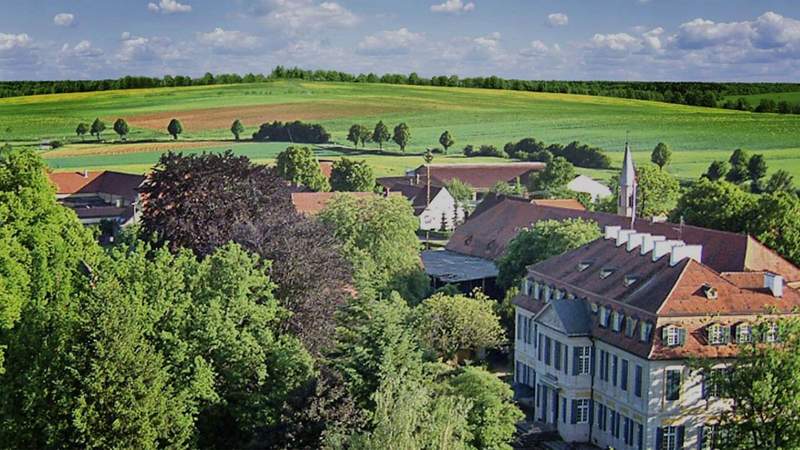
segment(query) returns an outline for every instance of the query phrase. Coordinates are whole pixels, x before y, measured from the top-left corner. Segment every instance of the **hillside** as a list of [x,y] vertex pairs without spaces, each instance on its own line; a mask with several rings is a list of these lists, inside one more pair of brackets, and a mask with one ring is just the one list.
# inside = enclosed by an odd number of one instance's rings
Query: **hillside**
[[[281,81],[265,83],[74,93],[0,99],[0,139],[19,145],[32,145],[43,139],[61,139],[72,143],[44,155],[54,169],[113,167],[120,170],[145,171],[164,150],[197,151],[231,148],[259,161],[269,161],[286,143],[234,143],[228,128],[233,119],[240,118],[251,134],[262,121],[298,119],[321,123],[331,132],[335,141],[344,143],[348,127],[356,122],[371,126],[380,119],[391,127],[404,120],[411,127],[412,141],[407,153],[416,153],[437,143],[438,135],[447,128],[456,138],[455,154],[466,144],[492,144],[502,147],[505,142],[531,136],[549,143],[577,140],[607,149],[615,162],[620,160],[627,130],[638,162],[646,161],[653,146],[663,140],[675,150],[671,170],[680,177],[697,177],[712,159],[726,159],[731,150],[739,147],[765,154],[771,169],[784,168],[800,178],[800,116],[761,114],[613,98],[495,90],[354,83]],[[402,172],[403,168],[420,164],[420,157],[380,155],[358,151],[355,156],[367,158],[381,174]],[[106,120],[105,143],[81,143],[73,132],[79,121],[91,122],[96,116]],[[117,144],[111,125],[117,117],[124,117],[132,128],[129,144]],[[185,132],[177,143],[170,142],[165,127],[173,116],[182,120]],[[464,161],[460,156],[440,157],[438,162]],[[319,154],[334,157],[343,153],[325,149]],[[391,143],[389,150],[398,149]]]

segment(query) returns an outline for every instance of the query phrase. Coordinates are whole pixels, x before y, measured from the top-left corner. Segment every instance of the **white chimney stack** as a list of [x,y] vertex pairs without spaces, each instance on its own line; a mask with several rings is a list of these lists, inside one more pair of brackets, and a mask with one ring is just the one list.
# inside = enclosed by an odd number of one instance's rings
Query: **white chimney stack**
[[636,231],[631,229],[627,229],[625,230],[621,230],[618,234],[616,241],[616,246],[620,246],[626,243],[631,235],[636,233]]
[[634,233],[629,236],[626,248],[629,252],[642,245],[643,241],[645,237],[649,237],[651,235],[648,233]]
[[669,254],[672,250],[673,247],[686,244],[682,241],[678,240],[665,240],[663,241],[658,241],[654,243],[652,258],[654,262],[658,260],[663,256]]
[[702,254],[702,245],[682,245],[673,247],[670,256],[670,266],[675,266],[681,261],[687,258],[692,259],[698,262],[701,262]]
[[610,239],[616,240],[617,237],[622,227],[618,226],[606,226],[605,229],[605,239],[612,240]]
[[653,250],[656,242],[666,241],[666,237],[661,235],[648,235],[643,238],[641,246],[641,255],[645,255],[649,252]]
[[783,287],[784,281],[782,276],[768,272],[765,272],[764,277],[764,287],[769,289],[774,297],[778,298],[782,297],[783,291]]

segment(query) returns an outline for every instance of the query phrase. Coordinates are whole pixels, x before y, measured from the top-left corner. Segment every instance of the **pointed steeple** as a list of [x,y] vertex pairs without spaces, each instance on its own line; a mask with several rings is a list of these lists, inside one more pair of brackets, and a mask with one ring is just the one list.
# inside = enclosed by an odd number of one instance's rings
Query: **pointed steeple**
[[626,136],[625,151],[622,170],[619,181],[618,215],[634,218],[636,211],[636,174],[629,143]]

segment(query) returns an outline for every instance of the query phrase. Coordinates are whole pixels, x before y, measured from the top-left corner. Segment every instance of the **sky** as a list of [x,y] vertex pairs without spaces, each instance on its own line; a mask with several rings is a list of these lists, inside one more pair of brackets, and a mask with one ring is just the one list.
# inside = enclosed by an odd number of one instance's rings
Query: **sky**
[[498,76],[524,79],[702,81],[800,81],[800,0],[143,0],[0,0],[0,80],[114,78],[126,75],[200,75],[204,73],[268,73],[275,65],[296,66],[308,69],[332,69],[355,73],[417,73],[421,75]]

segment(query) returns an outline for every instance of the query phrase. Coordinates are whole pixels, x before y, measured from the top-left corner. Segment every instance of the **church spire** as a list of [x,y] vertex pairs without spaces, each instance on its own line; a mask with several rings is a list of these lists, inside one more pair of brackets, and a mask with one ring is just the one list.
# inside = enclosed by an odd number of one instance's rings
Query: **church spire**
[[618,214],[627,217],[633,218],[635,214],[636,202],[636,180],[635,169],[629,143],[626,136],[625,151],[622,169],[619,180],[619,189]]

